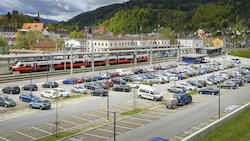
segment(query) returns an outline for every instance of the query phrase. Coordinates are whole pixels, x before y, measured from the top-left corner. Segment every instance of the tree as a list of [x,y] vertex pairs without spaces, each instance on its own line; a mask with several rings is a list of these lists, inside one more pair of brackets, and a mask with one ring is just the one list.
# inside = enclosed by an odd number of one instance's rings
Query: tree
[[79,32],[74,31],[70,33],[69,37],[72,38],[83,38],[83,34],[80,32]]
[[0,36],[0,53],[7,53],[8,51],[8,42],[6,38]]

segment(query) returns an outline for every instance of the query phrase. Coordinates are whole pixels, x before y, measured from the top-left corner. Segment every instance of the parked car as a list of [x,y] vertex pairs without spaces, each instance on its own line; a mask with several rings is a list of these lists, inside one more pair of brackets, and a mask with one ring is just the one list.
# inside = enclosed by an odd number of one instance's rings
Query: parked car
[[73,87],[72,85],[71,91],[74,92],[82,94],[86,94],[87,93],[87,89],[83,86],[79,85],[74,85]]
[[108,89],[110,87],[108,85],[103,82],[95,82],[96,84],[100,86],[104,89]]
[[10,107],[15,107],[16,106],[16,102],[11,98],[10,97],[1,95],[0,98],[0,106],[7,107],[5,108]]
[[29,107],[32,109],[33,108],[44,110],[45,109],[50,109],[51,105],[50,101],[48,100],[39,99],[32,101],[29,103]]
[[137,68],[135,69],[134,70],[134,74],[137,74],[144,73],[144,72],[142,68]]
[[52,99],[57,98],[59,97],[59,93],[57,91],[51,90],[48,90],[41,92],[41,96],[44,97]]
[[24,93],[19,95],[19,99],[24,102],[28,102],[28,103],[35,100],[39,99],[40,98],[35,95],[31,93]]
[[81,78],[83,81],[84,82],[91,82],[92,80],[92,78],[88,76],[84,76]]
[[70,93],[64,89],[62,88],[53,88],[54,91],[57,91],[60,97],[69,97],[70,95]]
[[137,88],[138,89],[141,84],[141,82],[139,81],[133,81],[133,82],[126,84],[131,88]]
[[173,98],[177,98],[178,100],[178,105],[183,105],[183,106],[192,102],[192,96],[186,93],[177,93],[179,94],[174,94]]
[[92,94],[90,95],[95,96],[108,96],[108,90],[102,89],[96,89],[90,93]]
[[153,86],[153,82],[149,79],[145,79],[143,80],[142,80],[141,84],[146,85]]
[[197,81],[193,80],[187,80],[186,83],[191,84],[191,85],[196,87],[201,88],[203,87],[203,85]]
[[95,74],[94,77],[96,80],[102,80],[103,78],[101,74]]
[[22,88],[22,90],[35,91],[36,91],[38,90],[38,86],[35,84],[27,84],[28,85],[24,85]]
[[185,87],[186,90],[193,91],[197,89],[196,87],[191,85],[191,84],[186,83],[182,83],[178,85],[181,86]]
[[118,85],[114,87],[113,86],[112,90],[115,91],[130,92],[131,90],[131,88],[127,85]]
[[217,86],[220,88],[225,88],[236,89],[237,87],[237,83],[229,80],[225,81],[221,84]]
[[61,82],[64,84],[76,84],[77,82],[77,80],[72,78],[68,78],[70,79],[66,79]]
[[110,80],[106,80],[102,82],[107,85],[109,87],[113,87],[113,82]]
[[102,89],[102,87],[94,82],[88,82],[84,84],[84,87],[91,90],[100,89]]
[[56,82],[46,82],[42,84],[42,87],[45,88],[55,88],[59,86],[60,85]]
[[177,86],[173,86],[169,88],[168,87],[167,91],[175,93],[182,93],[186,92],[184,89],[176,87]]
[[20,87],[18,86],[12,85],[14,86],[7,86],[2,89],[3,94],[4,93],[13,94],[19,94],[20,92]]
[[242,79],[236,78],[231,78],[230,81],[232,81],[236,83],[238,87],[239,86],[243,86],[244,83]]
[[144,98],[149,99],[155,101],[159,101],[157,100],[161,101],[163,100],[163,96],[155,87],[146,85],[140,85],[137,91],[137,94],[139,98]]
[[210,87],[206,88],[199,90],[199,94],[208,94],[215,95],[220,94],[220,91],[218,89]]
[[111,80],[114,84],[118,84],[121,85],[121,84],[125,85],[126,83],[126,81],[121,78],[123,77],[112,77]]

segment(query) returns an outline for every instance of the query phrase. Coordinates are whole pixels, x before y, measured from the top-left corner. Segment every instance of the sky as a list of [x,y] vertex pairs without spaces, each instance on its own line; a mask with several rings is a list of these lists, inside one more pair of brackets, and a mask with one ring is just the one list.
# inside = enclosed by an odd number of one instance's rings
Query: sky
[[40,18],[44,18],[49,19],[60,21],[66,21],[84,12],[91,11],[101,7],[117,3],[121,3],[129,1],[127,0],[1,0],[0,9],[0,14],[7,14],[7,12],[13,13],[12,12],[13,10],[17,10],[18,12],[26,15],[35,16],[39,13],[40,17]]

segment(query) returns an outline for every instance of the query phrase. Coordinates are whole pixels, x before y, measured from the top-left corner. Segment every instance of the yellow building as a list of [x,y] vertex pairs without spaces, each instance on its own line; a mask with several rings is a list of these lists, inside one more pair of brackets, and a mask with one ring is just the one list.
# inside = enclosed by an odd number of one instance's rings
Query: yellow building
[[212,42],[212,46],[223,46],[223,40],[222,40],[219,38],[215,38]]

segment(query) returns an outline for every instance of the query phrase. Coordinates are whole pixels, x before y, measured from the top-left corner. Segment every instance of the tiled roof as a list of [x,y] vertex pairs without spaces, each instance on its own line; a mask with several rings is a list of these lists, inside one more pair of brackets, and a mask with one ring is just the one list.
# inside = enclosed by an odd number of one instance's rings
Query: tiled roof
[[0,32],[17,32],[17,30],[15,28],[11,27],[1,27],[0,30]]
[[42,31],[44,27],[44,24],[42,23],[24,23],[22,27],[22,29],[27,30],[38,30]]

